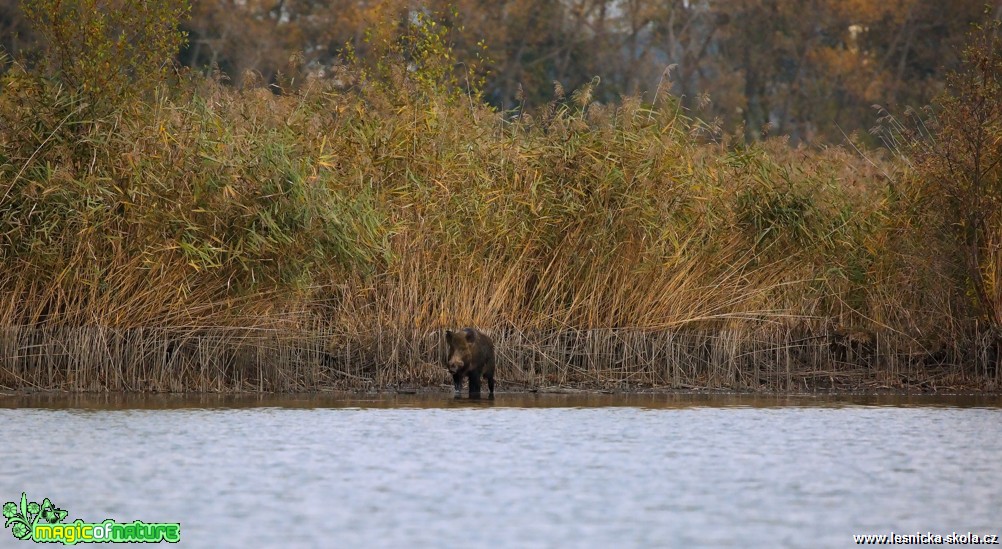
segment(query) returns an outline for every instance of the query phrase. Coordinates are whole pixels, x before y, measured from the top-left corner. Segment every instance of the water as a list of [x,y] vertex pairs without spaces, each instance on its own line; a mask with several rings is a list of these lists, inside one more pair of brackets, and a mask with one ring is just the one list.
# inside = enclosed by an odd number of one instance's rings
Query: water
[[[0,501],[17,501],[23,490],[31,500],[50,499],[73,519],[181,523],[181,544],[193,547],[844,547],[853,545],[852,534],[1002,533],[1002,401],[996,398],[840,398],[716,396],[500,396],[493,402],[454,401],[444,394],[415,396],[294,398],[0,397]],[[0,531],[0,547],[26,546]]]

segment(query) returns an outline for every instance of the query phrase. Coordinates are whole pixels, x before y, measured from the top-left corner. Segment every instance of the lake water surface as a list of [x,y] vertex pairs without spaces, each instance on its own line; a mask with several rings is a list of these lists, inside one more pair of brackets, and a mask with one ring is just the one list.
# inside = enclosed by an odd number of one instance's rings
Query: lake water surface
[[[987,397],[764,397],[729,395],[500,395],[493,401],[454,400],[446,395],[236,398],[232,397],[0,396],[0,502],[48,498],[73,519],[180,523],[182,547],[852,547],[854,534],[1002,534],[1002,399]],[[0,547],[25,546],[7,532],[0,532]]]

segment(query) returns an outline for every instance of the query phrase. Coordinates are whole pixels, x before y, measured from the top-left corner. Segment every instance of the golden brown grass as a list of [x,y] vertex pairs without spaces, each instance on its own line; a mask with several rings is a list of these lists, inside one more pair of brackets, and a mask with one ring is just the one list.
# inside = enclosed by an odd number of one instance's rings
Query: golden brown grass
[[441,85],[444,72],[424,67],[417,76],[392,63],[381,72],[357,73],[351,85],[303,80],[276,95],[258,87],[235,91],[215,80],[182,75],[145,96],[127,97],[102,115],[81,107],[82,96],[53,79],[14,67],[3,76],[0,116],[0,386],[74,390],[177,391],[286,391],[444,385],[441,331],[448,326],[477,325],[497,340],[501,389],[547,386],[718,388],[789,391],[861,388],[997,388],[999,375],[990,337],[976,327],[954,278],[949,246],[922,231],[908,165],[836,149],[793,149],[780,139],[753,145],[705,139],[707,124],[686,117],[673,98],[661,95],[653,106],[631,97],[611,106],[589,103],[585,91],[531,112],[496,113],[461,88]]

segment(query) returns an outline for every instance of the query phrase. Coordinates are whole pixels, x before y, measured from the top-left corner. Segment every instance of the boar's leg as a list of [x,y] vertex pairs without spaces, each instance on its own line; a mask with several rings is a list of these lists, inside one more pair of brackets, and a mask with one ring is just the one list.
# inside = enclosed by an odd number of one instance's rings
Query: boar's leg
[[493,373],[491,374],[485,374],[484,378],[485,377],[487,381],[489,392],[489,396],[493,398],[495,386],[495,381]]
[[460,393],[462,389],[463,381],[465,374],[461,370],[454,373],[453,376],[454,388],[456,393]]
[[471,371],[469,375],[469,379],[470,393],[471,398],[475,398],[480,396],[481,388],[481,373],[478,371]]

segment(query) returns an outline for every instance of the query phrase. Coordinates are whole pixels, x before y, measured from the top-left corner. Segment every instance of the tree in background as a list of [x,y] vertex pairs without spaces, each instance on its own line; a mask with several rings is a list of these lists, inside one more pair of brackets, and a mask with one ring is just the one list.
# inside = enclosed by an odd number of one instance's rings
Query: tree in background
[[948,232],[953,235],[961,253],[967,286],[985,320],[996,328],[1002,328],[1002,37],[999,33],[1000,25],[996,20],[972,33],[970,44],[964,49],[962,69],[948,76],[947,91],[936,102],[937,107],[927,126],[919,126],[915,143],[919,169],[936,203],[945,207],[935,208]]
[[[239,87],[247,74],[273,84],[280,76],[336,76],[340,53],[347,45],[361,59],[373,52],[371,29],[406,25],[416,12],[444,14],[457,63],[490,60],[483,96],[499,109],[544,105],[552,99],[555,81],[572,90],[600,76],[602,84],[592,91],[596,101],[612,101],[625,94],[639,94],[649,102],[666,83],[684,106],[709,119],[718,119],[726,130],[743,132],[747,139],[758,139],[765,133],[789,135],[794,142],[842,142],[845,133],[860,132],[873,125],[872,103],[889,107],[926,105],[944,86],[946,72],[959,68],[958,48],[971,24],[1002,16],[1002,0],[993,0],[989,13],[984,10],[985,0],[952,0],[947,10],[939,0],[504,0],[359,0],[196,0],[186,27],[190,43],[180,56],[182,63],[205,71],[222,71]],[[0,0],[0,28],[6,29],[1,46],[13,55],[29,47],[35,39],[25,28],[14,0]]]
[[23,12],[20,8],[20,3],[13,0],[2,0],[0,4],[0,52],[15,53],[20,53],[30,49],[32,45],[37,43],[38,39],[25,18]]

